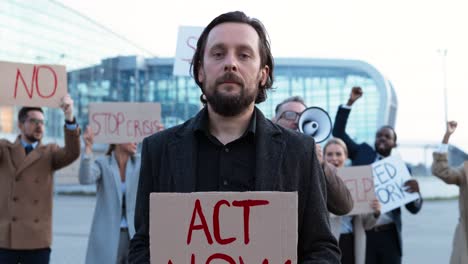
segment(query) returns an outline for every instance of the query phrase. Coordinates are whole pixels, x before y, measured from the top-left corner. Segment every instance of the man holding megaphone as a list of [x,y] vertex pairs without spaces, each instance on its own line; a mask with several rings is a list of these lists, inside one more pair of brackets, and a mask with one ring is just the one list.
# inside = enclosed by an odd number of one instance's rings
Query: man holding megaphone
[[[337,176],[335,167],[324,161],[321,154],[322,152],[320,145],[316,145],[316,149],[317,157],[321,164],[325,174],[327,190],[327,207],[328,211],[336,215],[344,215],[350,212],[353,207],[353,202],[351,194],[342,180]],[[321,113],[319,118],[307,118],[306,122],[302,121],[305,115],[309,116],[310,111],[304,112],[312,108],[307,108],[302,98],[298,96],[294,96],[286,99],[277,105],[275,109],[275,115],[272,119],[273,122],[283,127],[298,131],[305,131],[298,126],[303,125],[303,124],[317,122],[317,129],[322,123],[327,124],[326,122],[321,122],[320,118],[324,119]],[[326,138],[331,132],[331,125],[330,123],[328,130],[322,128],[321,132],[314,128],[310,127],[315,133],[314,138],[317,142],[316,134],[323,138],[326,133]],[[299,122],[300,118],[302,122]]]

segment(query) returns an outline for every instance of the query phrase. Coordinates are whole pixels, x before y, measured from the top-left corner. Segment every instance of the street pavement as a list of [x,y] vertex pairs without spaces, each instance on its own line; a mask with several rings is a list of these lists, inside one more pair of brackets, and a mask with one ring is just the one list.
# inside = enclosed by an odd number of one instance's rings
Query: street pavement
[[[404,253],[403,264],[417,264],[421,263],[430,264],[441,264],[449,262],[453,234],[458,217],[458,200],[444,200],[440,201],[425,201],[422,210],[418,215],[413,215],[403,209],[403,233]],[[95,205],[95,196],[84,196],[56,195],[54,201],[53,243],[52,247],[51,264],[81,264],[85,262],[86,247]]]

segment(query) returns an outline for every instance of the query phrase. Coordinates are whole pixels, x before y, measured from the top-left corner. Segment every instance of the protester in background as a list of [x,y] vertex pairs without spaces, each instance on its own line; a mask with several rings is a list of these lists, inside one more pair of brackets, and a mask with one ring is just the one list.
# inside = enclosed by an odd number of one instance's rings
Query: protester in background
[[22,107],[18,114],[18,127],[21,132],[14,143],[1,139],[0,144],[0,263],[5,264],[29,263],[40,264],[49,263],[51,249],[52,235],[53,176],[55,171],[67,166],[79,157],[80,151],[79,128],[73,115],[73,101],[69,95],[61,98],[61,108],[65,116],[65,125],[64,129],[65,141],[65,147],[60,147],[56,144],[41,144],[45,131],[45,121],[43,110],[37,107]]
[[[336,217],[331,218],[332,233],[337,234],[340,249],[342,253],[341,264],[365,264],[366,237],[365,230],[374,226],[380,214],[380,209],[381,207],[379,202],[376,198],[371,204],[374,213],[360,215]],[[324,152],[325,160],[337,168],[341,168],[345,166],[345,162],[348,157],[347,149],[345,143],[340,139],[336,138],[332,138],[324,145]]]
[[143,141],[142,156],[142,163],[135,216],[136,233],[131,242],[129,257],[129,263],[150,263],[149,244],[149,195],[153,192],[187,192],[210,191],[234,192],[251,191],[294,191],[298,193],[298,240],[297,255],[299,264],[326,263],[339,263],[339,251],[335,240],[330,231],[326,206],[326,191],[324,177],[315,153],[315,143],[313,138],[280,127],[265,118],[255,104],[265,101],[267,89],[272,88],[274,65],[266,30],[259,20],[248,17],[242,12],[237,11],[223,14],[215,18],[204,30],[198,39],[197,46],[192,62],[193,75],[202,92],[201,100],[206,105],[195,117],[182,124],[147,138]]
[[105,156],[94,158],[93,151],[94,135],[92,129],[88,125],[83,136],[85,144],[85,151],[82,156],[79,172],[79,180],[80,184],[96,184],[96,205],[88,243],[86,258],[86,264],[116,263],[121,264],[127,263],[127,257],[130,238],[135,234],[134,221],[134,214],[140,167],[140,157],[137,153],[137,143],[114,144],[110,144]]
[[[322,167],[325,176],[327,191],[327,207],[328,211],[335,215],[344,215],[350,212],[353,207],[353,202],[350,191],[349,191],[344,183],[336,174],[336,168],[325,161],[322,157],[322,151],[320,145],[316,144],[316,151],[317,157]],[[298,131],[298,122],[300,114],[307,108],[302,98],[298,96],[293,96],[284,100],[275,107],[275,117],[271,118],[273,122],[283,127]]]
[[468,199],[467,172],[468,168],[462,164],[458,167],[454,168],[448,166],[448,147],[449,139],[456,129],[458,122],[452,121],[447,122],[446,131],[442,141],[442,144],[439,151],[433,153],[432,173],[448,184],[453,184],[458,185],[460,190],[459,201],[460,218],[457,225],[453,242],[453,247],[450,262],[452,264],[457,264],[468,263],[468,246],[467,242],[468,236],[468,226],[466,214],[468,213]]
[[[374,148],[366,143],[357,144],[346,132],[347,121],[353,104],[357,100],[364,94],[360,87],[353,87],[347,104],[339,107],[337,113],[333,130],[333,135],[338,138],[342,139],[346,144],[348,151],[348,156],[352,162],[352,165],[368,165],[385,157],[389,157],[393,148],[396,147],[397,135],[392,127],[388,126],[384,126],[377,130]],[[402,239],[401,235],[402,225],[400,208],[397,208],[387,213],[381,214],[375,226],[371,229],[366,231],[367,236],[366,259],[366,263],[371,264],[397,264],[401,263],[402,257]],[[415,214],[419,212],[422,206],[423,200],[420,194],[420,198],[405,205],[409,212]],[[416,180],[412,179],[405,182],[406,191],[410,193],[419,192],[419,186]]]

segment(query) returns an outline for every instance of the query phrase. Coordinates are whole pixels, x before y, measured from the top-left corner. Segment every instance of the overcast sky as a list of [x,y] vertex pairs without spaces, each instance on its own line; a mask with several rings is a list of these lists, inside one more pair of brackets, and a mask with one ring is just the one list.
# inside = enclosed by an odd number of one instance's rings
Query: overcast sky
[[182,25],[197,26],[205,26],[216,16],[227,11],[242,10],[248,15],[261,19],[270,34],[273,56],[280,57],[342,58],[363,60],[373,65],[393,83],[397,93],[399,104],[396,128],[400,142],[434,143],[440,141],[445,130],[443,89],[442,58],[436,50],[447,49],[446,63],[447,67],[448,107],[448,118],[459,121],[459,127],[450,141],[468,152],[468,113],[466,109],[468,94],[468,36],[466,29],[468,18],[464,1],[437,0],[432,1],[414,0],[394,0],[390,1],[360,0],[337,1],[333,0],[276,1],[266,0],[238,0],[234,1],[214,0],[185,1],[179,0],[162,1],[146,0],[119,1],[113,0],[59,0],[64,4],[74,9],[147,49],[158,56],[171,57],[175,55],[178,27]]

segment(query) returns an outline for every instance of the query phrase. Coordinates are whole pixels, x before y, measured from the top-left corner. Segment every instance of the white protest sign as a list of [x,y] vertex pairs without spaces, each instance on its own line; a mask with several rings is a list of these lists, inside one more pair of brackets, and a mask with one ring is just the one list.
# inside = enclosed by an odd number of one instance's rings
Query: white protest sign
[[197,42],[199,37],[204,29],[203,27],[185,26],[180,26],[178,33],[178,38],[177,42],[176,53],[173,70],[173,76],[190,76],[190,67],[193,55],[196,49]]
[[120,102],[116,103],[110,102],[105,103],[89,103],[89,122],[94,134],[94,141],[100,143],[122,143],[141,142],[144,138],[157,132],[161,117],[161,108],[159,103],[124,103]]
[[372,201],[376,198],[374,188],[374,183],[372,171],[372,166],[354,166],[352,167],[347,167],[339,168],[337,174],[343,181],[350,192],[353,199],[354,205],[352,211],[347,215],[353,215],[370,213],[374,211],[371,206]]
[[381,212],[384,213],[392,210],[419,198],[419,193],[409,193],[405,191],[404,183],[412,178],[405,164],[399,156],[390,156],[392,157],[385,158],[372,164],[374,179],[375,192],[377,197],[382,205]]
[[5,105],[16,105],[42,107],[60,107],[61,100],[67,93],[67,76],[65,66],[37,64],[29,64],[6,62],[0,61],[0,104]]
[[298,202],[297,193],[289,192],[207,192],[203,193],[151,193],[150,198],[150,256],[152,264],[202,264],[209,263],[254,264],[293,264],[297,263],[297,252],[298,230],[297,224]]

